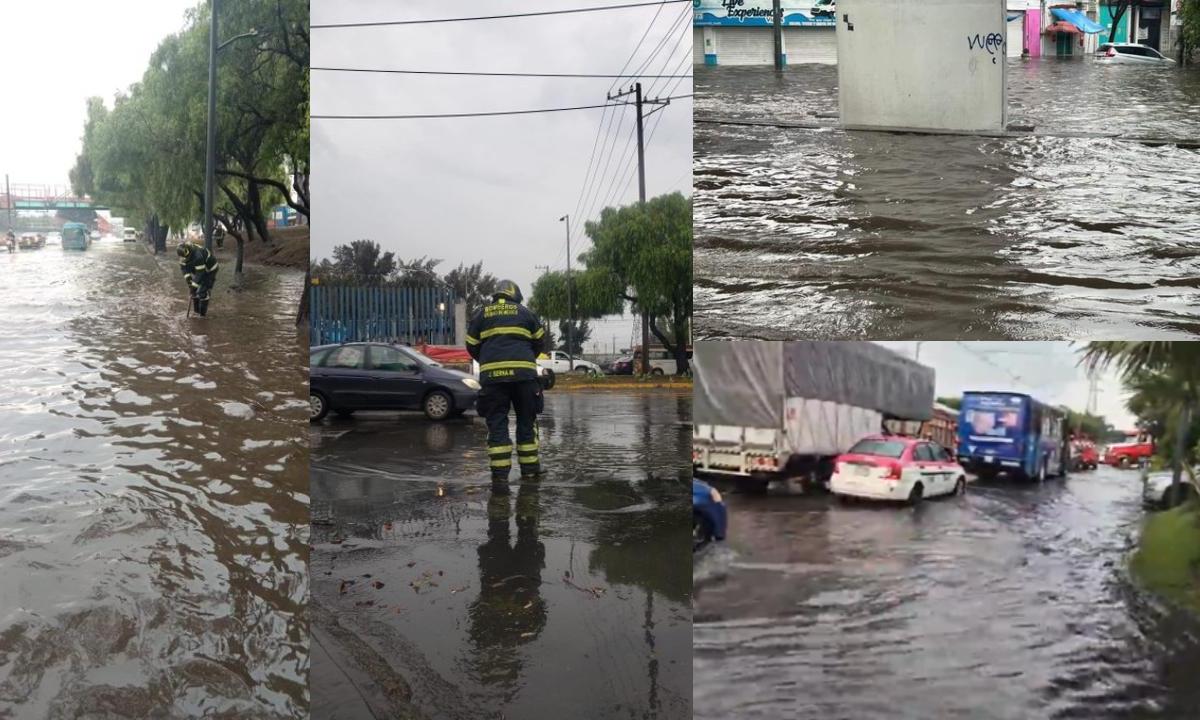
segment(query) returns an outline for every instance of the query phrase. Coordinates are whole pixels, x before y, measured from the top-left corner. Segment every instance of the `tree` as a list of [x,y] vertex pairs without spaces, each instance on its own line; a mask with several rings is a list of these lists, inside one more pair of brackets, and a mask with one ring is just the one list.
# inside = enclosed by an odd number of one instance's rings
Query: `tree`
[[422,257],[406,262],[402,260],[398,260],[394,281],[402,285],[415,286],[442,285],[443,283],[435,268],[443,261],[422,256]]
[[1194,51],[1200,48],[1200,0],[1182,0],[1181,11],[1181,18],[1182,30],[1180,40],[1181,44],[1180,51],[1180,63],[1185,64],[1189,59]]
[[[1081,361],[1091,372],[1109,366],[1114,366],[1125,385],[1135,391],[1129,402],[1130,411],[1148,419],[1158,416],[1166,426],[1175,431],[1170,446],[1174,475],[1170,492],[1177,498],[1185,469],[1186,450],[1195,444],[1195,436],[1192,430],[1200,397],[1200,343],[1160,341],[1092,341],[1085,346]],[[1188,465],[1187,474],[1192,474]]]
[[[564,341],[556,347],[574,357],[582,356],[584,343],[591,337],[592,330],[586,319],[573,322],[566,320],[560,320],[558,324],[560,336]],[[568,327],[570,327],[571,348],[567,348],[566,338],[568,334]]]
[[363,284],[380,284],[393,275],[397,267],[397,262],[392,251],[384,253],[378,243],[364,238],[345,245],[336,246],[333,250],[333,262],[325,261],[319,263],[317,276],[325,281],[351,282]]
[[676,373],[681,374],[688,372],[687,347],[690,343],[692,304],[692,203],[679,192],[654,198],[645,203],[602,210],[599,221],[586,222],[585,230],[592,242],[592,248],[578,258],[586,269],[570,277],[573,308],[567,308],[567,276],[562,272],[544,273],[535,284],[530,306],[545,317],[556,319],[588,319],[623,311],[625,303],[630,303],[646,320],[650,331],[676,359]]
[[445,284],[451,288],[457,297],[466,303],[468,317],[489,301],[498,281],[491,273],[484,273],[482,269],[482,262],[478,262],[473,265],[467,266],[461,263],[458,267],[448,273],[444,277]]
[[947,406],[957,410],[961,410],[961,397],[936,397],[936,402]]

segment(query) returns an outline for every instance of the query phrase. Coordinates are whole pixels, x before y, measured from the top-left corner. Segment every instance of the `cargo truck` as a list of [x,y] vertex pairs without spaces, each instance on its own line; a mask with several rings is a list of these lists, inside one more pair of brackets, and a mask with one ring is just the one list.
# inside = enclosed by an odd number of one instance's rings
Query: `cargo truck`
[[935,398],[934,370],[878,345],[870,342],[771,342],[708,342],[696,344],[693,359],[694,379],[693,469],[697,474],[729,478],[752,491],[764,491],[772,481],[797,478],[808,488],[827,487],[834,459],[867,434],[890,432],[897,424],[918,427],[932,417]]

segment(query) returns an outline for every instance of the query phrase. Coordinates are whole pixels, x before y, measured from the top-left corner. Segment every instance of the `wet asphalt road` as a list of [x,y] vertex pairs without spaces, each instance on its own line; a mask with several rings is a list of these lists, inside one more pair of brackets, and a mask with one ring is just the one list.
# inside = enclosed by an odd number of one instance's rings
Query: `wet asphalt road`
[[220,277],[208,319],[185,319],[186,290],[173,255],[155,260],[138,244],[102,239],[86,252],[65,252],[55,245],[0,257],[0,557],[0,719],[32,718],[307,717],[308,632],[302,613],[307,594],[306,554],[308,466],[304,364],[293,319],[303,274],[252,269],[245,292],[228,292],[228,276]]
[[1163,607],[1128,582],[1123,566],[1143,518],[1137,472],[1103,468],[1039,486],[1000,481],[973,484],[964,498],[930,500],[917,509],[890,505],[838,504],[825,496],[749,496],[727,491],[731,519],[728,544],[703,553],[695,564],[695,718],[884,718],[1200,718],[1200,692],[1194,677],[1200,662],[1200,625]]
[[474,415],[438,425],[413,414],[380,414],[328,420],[312,430],[313,719],[345,720],[369,717],[552,719],[556,718],[691,718],[690,530],[686,521],[691,393],[593,394],[550,392],[540,422],[543,461],[548,473],[537,486],[514,481],[512,496],[491,496],[486,471],[486,427]]
[[[1117,140],[1044,138],[998,139],[696,124],[694,141],[696,314],[697,334],[711,337],[869,339],[929,337],[1037,339],[1071,337],[1196,337],[1200,329],[1200,152]],[[1122,132],[1145,136],[1200,138],[1200,70],[1097,65],[1090,61],[1009,60],[1009,121],[1051,132]],[[837,114],[837,66],[795,65],[778,75],[772,68],[695,67],[696,116],[815,122],[818,114]]]

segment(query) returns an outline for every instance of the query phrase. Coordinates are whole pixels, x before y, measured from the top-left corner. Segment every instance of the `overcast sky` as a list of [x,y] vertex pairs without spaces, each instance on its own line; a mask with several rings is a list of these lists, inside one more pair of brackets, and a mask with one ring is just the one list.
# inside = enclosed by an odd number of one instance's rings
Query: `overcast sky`
[[[1064,405],[1081,411],[1087,408],[1088,382],[1085,371],[1077,365],[1079,346],[1064,342],[921,342],[919,352],[919,361],[935,369],[938,396],[959,396],[965,390],[1005,390],[1027,393],[1044,402]],[[1115,374],[1110,370],[1099,376],[1098,413],[1119,429],[1133,429],[1135,419],[1125,408],[1125,394]],[[911,357],[915,356],[918,343],[910,341],[883,341],[879,343]]]
[[[328,257],[333,247],[360,238],[373,239],[405,261],[424,256],[442,259],[441,271],[482,260],[485,271],[520,282],[527,294],[540,265],[565,268],[565,228],[558,218],[572,212],[572,257],[587,248],[581,220],[598,217],[601,201],[577,211],[589,162],[604,110],[587,110],[526,116],[422,120],[312,120],[312,192],[318,209],[312,220],[312,257]],[[657,7],[517,19],[313,31],[312,66],[503,72],[619,73],[648,27],[652,28],[628,69],[636,68],[667,38],[644,74],[687,74],[691,69],[690,4],[666,4],[652,26]],[[312,72],[312,114],[407,114],[473,112],[603,104],[612,79],[517,79]],[[312,0],[313,24],[487,15],[589,4],[551,5],[530,0],[464,0],[453,3],[399,3],[380,0]],[[647,197],[674,191],[691,192],[692,104],[683,98],[647,120]],[[620,177],[633,179],[611,202],[625,204],[637,200],[636,153],[626,140],[635,124],[632,108],[618,108],[624,119],[601,190],[611,187],[623,153],[630,152]],[[628,348],[633,324],[627,320],[599,324],[592,339]],[[691,94],[691,79],[644,81],[648,95]]]
[[0,173],[7,173],[12,183],[68,185],[68,174],[80,149],[88,96],[103,96],[111,107],[113,95],[141,79],[151,54],[163,37],[183,28],[185,11],[196,4],[197,0],[123,0],[119,2],[97,2],[93,0],[56,0],[52,2],[4,1],[0,3],[0,46],[4,57],[3,109],[0,113]]

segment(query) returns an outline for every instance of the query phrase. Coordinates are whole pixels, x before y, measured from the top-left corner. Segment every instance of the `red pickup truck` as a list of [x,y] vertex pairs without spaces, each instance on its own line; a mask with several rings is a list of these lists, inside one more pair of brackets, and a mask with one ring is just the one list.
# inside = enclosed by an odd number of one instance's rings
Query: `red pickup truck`
[[1141,460],[1150,458],[1154,451],[1153,441],[1147,440],[1140,442],[1136,441],[1113,444],[1106,447],[1103,459],[1104,464],[1116,467],[1125,468],[1138,465]]

